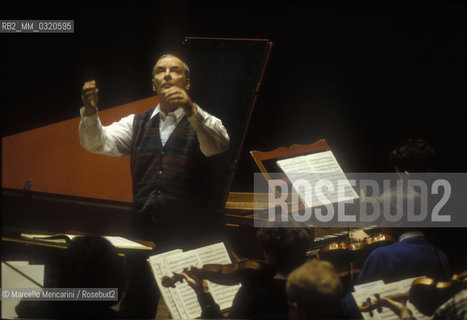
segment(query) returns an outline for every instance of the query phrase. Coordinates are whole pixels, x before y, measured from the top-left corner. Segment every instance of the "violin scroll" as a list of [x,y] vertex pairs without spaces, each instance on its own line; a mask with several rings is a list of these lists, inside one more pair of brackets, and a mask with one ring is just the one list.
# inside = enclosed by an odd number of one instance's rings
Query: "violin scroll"
[[[268,278],[273,276],[275,272],[273,267],[263,262],[254,260],[245,260],[237,263],[224,265],[220,264],[207,264],[200,268],[192,267],[189,269],[185,269],[183,272],[189,275],[198,277],[222,285],[234,285],[246,280]],[[174,287],[177,282],[181,282],[184,278],[180,273],[174,273],[172,277],[164,276],[161,280],[162,285],[165,287]]]
[[[381,299],[380,294],[375,294],[375,300],[372,300],[369,296],[366,301],[362,303],[359,307],[360,312],[369,312],[370,317],[373,317],[373,310],[377,309],[378,314],[382,312],[382,307],[386,305],[385,301]],[[387,296],[386,297],[399,302],[403,301],[407,301],[409,299],[409,295],[406,293],[402,293],[404,294],[396,294]]]
[[180,274],[174,273],[175,274],[171,277],[167,276],[162,277],[161,282],[162,286],[166,287],[167,288],[172,287],[170,288],[175,288],[175,284],[180,281],[180,282],[184,279]]

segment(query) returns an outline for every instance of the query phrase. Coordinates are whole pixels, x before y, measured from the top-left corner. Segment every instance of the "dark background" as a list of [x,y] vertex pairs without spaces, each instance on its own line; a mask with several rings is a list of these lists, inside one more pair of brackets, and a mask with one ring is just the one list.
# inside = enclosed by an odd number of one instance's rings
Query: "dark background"
[[1,116],[1,135],[6,136],[79,116],[81,86],[85,80],[95,79],[100,89],[100,107],[104,109],[148,97],[153,94],[150,80],[152,67],[157,57],[183,41],[184,36],[267,38],[275,43],[240,161],[232,191],[253,191],[253,172],[258,171],[248,153],[252,149],[267,150],[296,143],[309,144],[325,137],[345,172],[389,171],[383,160],[394,145],[410,137],[426,138],[438,151],[441,171],[465,171],[464,143],[466,118],[462,112],[466,105],[466,46],[467,2],[435,1],[152,1],[71,2],[31,1],[0,5],[0,19],[74,19],[75,32],[71,34],[0,34]]

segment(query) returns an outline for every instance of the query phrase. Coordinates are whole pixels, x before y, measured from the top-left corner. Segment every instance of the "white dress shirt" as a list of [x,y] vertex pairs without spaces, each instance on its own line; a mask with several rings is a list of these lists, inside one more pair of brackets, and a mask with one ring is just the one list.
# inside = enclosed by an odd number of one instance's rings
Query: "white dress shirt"
[[[131,151],[131,144],[133,132],[133,125],[134,113],[119,120],[121,121],[115,122],[108,126],[102,126],[97,112],[91,116],[84,116],[84,107],[80,109],[81,117],[79,128],[80,142],[83,147],[90,152],[114,156],[122,156],[129,155]],[[193,127],[198,137],[200,148],[204,155],[208,157],[227,150],[229,145],[229,137],[227,132],[220,119],[211,115],[197,105],[197,111],[187,119]],[[179,108],[174,111],[167,114],[160,110],[160,104],[152,112],[151,119],[160,112],[160,118],[159,127],[162,145],[164,145],[177,125],[185,114],[182,108]]]

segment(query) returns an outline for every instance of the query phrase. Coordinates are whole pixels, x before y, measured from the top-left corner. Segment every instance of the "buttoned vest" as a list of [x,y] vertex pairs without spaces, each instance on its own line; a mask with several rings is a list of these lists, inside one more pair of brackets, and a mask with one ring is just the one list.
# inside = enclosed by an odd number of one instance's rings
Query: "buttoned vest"
[[199,210],[205,200],[206,184],[206,158],[201,152],[196,132],[189,122],[186,115],[183,116],[164,146],[162,146],[159,129],[159,113],[151,119],[154,108],[142,113],[136,114],[134,118],[131,157],[131,167],[134,210],[138,215],[176,214],[181,216],[188,215],[194,211]]

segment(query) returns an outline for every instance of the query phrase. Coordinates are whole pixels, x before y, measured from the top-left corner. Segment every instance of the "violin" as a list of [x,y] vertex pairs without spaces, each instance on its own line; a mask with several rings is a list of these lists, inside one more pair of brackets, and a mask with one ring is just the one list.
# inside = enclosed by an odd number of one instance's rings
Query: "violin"
[[457,281],[465,284],[465,283],[467,280],[467,270],[463,272],[462,273],[453,275],[451,279],[451,281]]
[[359,256],[364,257],[377,247],[386,245],[396,241],[395,239],[389,235],[381,233],[374,236],[367,237],[360,241],[347,241],[332,243],[321,248],[318,253],[319,257],[323,260],[327,260],[335,263],[339,260],[349,261],[354,259]]
[[[371,318],[372,316],[373,318],[373,310],[377,309],[378,314],[382,312],[383,302],[382,304],[381,298],[379,294],[375,294],[375,300],[372,300],[369,296],[366,301],[362,303],[359,307],[359,311],[362,312],[368,312]],[[403,293],[399,294],[389,295],[386,297],[398,302],[405,301],[409,300],[409,294],[407,293]]]
[[467,270],[462,273],[453,276],[450,281],[443,282],[427,277],[418,278],[413,282],[409,291],[409,297],[412,304],[422,313],[426,315],[432,315],[436,309],[458,292],[467,287]]
[[[207,264],[200,268],[193,267],[183,273],[210,281],[217,284],[226,285],[235,285],[244,281],[253,280],[251,279],[259,280],[273,277],[275,273],[275,269],[270,265],[264,262],[257,260],[244,260],[236,263],[223,265],[221,264]],[[161,280],[161,282],[164,287],[170,287],[174,288],[176,283],[185,279],[180,273],[174,273],[172,277],[164,276]]]
[[[398,301],[407,300],[411,302],[420,312],[426,315],[432,315],[436,309],[453,296],[460,291],[467,288],[467,270],[462,273],[454,275],[451,280],[446,282],[438,281],[434,279],[426,277],[417,278],[412,283],[409,292],[387,296],[387,298]],[[358,307],[361,312],[369,312],[372,317],[372,313],[375,308],[378,312],[382,312],[382,302],[379,294],[375,294],[375,300],[368,299]]]

